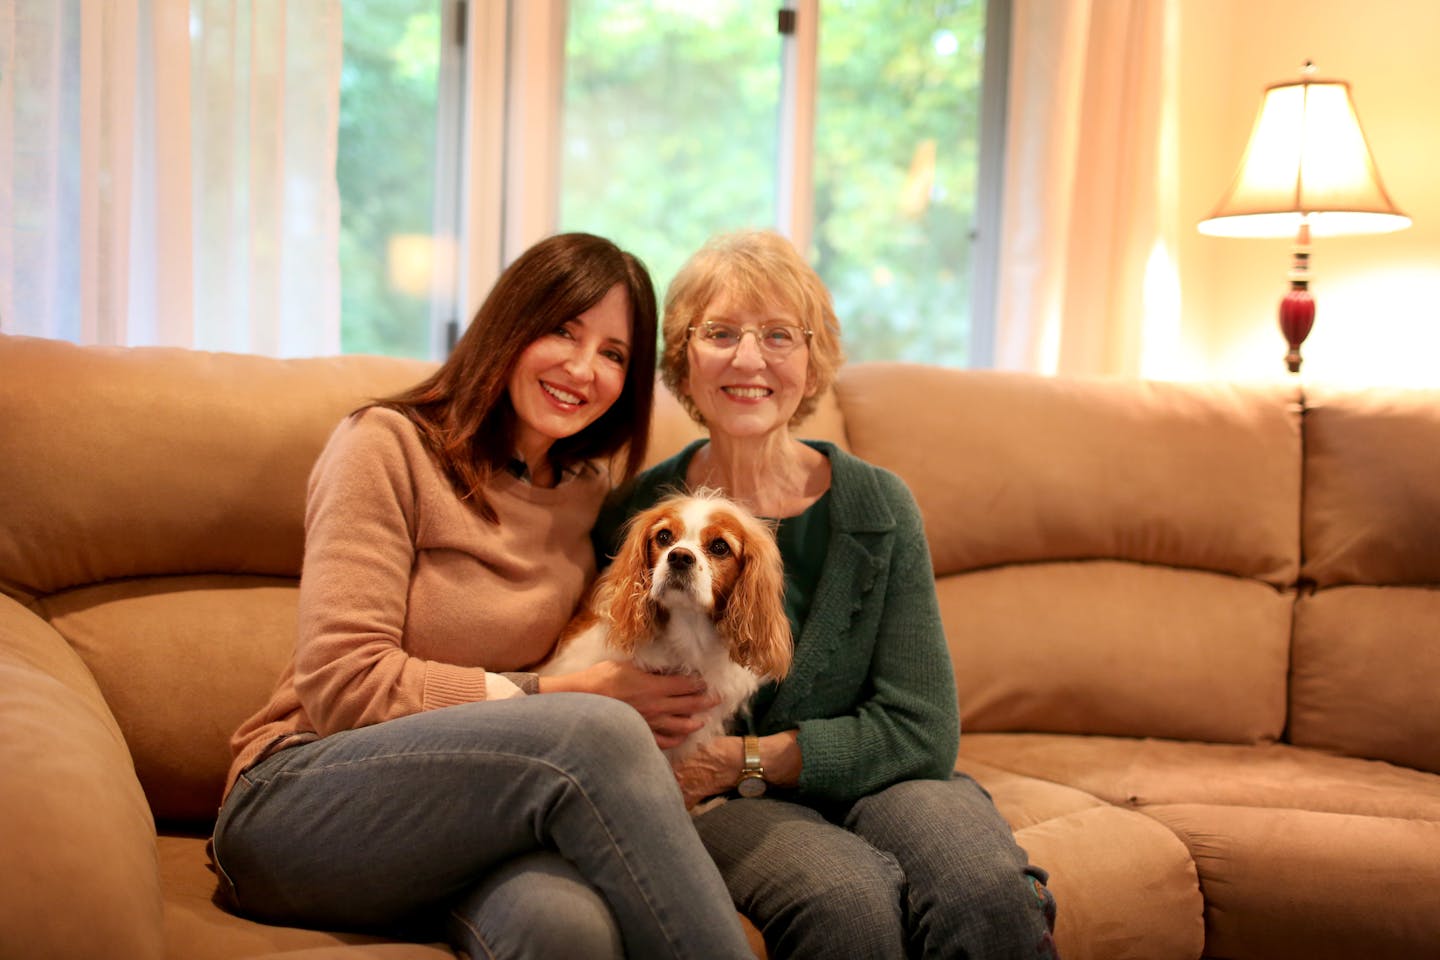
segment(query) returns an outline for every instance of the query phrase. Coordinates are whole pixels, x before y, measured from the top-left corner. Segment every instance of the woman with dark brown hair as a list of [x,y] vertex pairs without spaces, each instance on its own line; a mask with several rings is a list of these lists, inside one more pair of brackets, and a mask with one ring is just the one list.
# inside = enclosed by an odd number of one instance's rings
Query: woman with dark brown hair
[[750,954],[722,881],[700,845],[659,746],[670,746],[692,731],[710,696],[697,681],[613,663],[541,680],[526,669],[546,656],[595,572],[588,534],[611,483],[607,464],[626,451],[626,478],[643,458],[651,410],[656,325],[654,292],[644,265],[603,238],[571,233],[541,241],[504,272],[451,357],[419,386],[356,411],[336,428],[309,478],[297,647],[270,700],[232,738],[234,761],[211,847],[223,894],[245,916],[280,923],[394,932],[443,915],[452,944],[471,957],[736,957]]

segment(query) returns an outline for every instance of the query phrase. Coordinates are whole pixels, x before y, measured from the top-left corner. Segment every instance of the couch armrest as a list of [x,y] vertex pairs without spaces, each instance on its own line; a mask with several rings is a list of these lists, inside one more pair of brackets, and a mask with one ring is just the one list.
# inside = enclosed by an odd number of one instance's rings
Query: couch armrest
[[12,599],[0,595],[0,848],[6,852],[6,868],[0,875],[0,956],[62,958],[104,955],[148,960],[164,954],[162,901],[156,855],[154,823],[123,737],[91,674],[65,640],[42,619]]

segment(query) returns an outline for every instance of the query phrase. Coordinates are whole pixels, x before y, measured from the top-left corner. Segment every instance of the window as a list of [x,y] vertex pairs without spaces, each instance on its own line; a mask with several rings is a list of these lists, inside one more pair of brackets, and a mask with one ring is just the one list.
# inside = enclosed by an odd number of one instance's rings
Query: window
[[458,7],[438,0],[345,0],[342,7],[344,43],[336,172],[340,196],[341,343],[343,351],[421,357],[443,355],[454,311],[455,211],[458,204],[456,132],[460,123],[458,83],[449,82],[456,51]]
[[[598,0],[570,0],[565,45],[558,224],[561,229],[585,229],[612,237],[647,261],[660,293],[685,257],[713,232],[750,226],[778,226],[797,240],[831,290],[852,359],[910,359],[958,365],[988,364],[988,305],[976,324],[973,304],[985,278],[976,258],[981,174],[982,82],[986,53],[986,6],[981,0],[925,3],[885,0],[803,3],[794,20],[752,0],[713,0],[700,4]],[[1006,17],[1008,7],[992,2],[991,13]],[[797,23],[794,33],[781,34],[778,23]],[[808,42],[813,56],[794,56]]]
[[644,259],[660,294],[683,260],[714,232],[744,226],[775,225],[782,44],[771,6],[750,0],[714,0],[690,4],[635,3],[628,0],[570,0],[566,43],[559,224],[563,230],[583,230],[609,237]]
[[971,366],[973,257],[977,197],[985,15],[984,3],[895,3],[891,0],[855,0],[821,7],[815,129],[813,218],[810,259],[832,292],[849,354],[855,359],[900,359]]

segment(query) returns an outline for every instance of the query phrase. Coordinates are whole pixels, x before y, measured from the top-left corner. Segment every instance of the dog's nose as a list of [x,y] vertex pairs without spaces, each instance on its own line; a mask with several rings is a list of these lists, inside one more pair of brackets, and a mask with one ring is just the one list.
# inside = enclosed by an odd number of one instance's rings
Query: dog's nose
[[694,566],[695,560],[695,556],[689,549],[678,547],[669,552],[668,559],[671,566],[677,568]]

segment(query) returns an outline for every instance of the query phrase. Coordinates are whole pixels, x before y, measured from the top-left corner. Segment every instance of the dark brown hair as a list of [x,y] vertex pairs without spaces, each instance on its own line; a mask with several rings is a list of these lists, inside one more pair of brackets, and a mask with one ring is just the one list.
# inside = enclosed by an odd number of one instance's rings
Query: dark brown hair
[[496,515],[482,493],[487,482],[514,454],[515,416],[506,385],[519,356],[530,344],[595,306],[617,283],[625,288],[631,311],[630,349],[623,390],[611,408],[584,430],[555,442],[549,454],[557,472],[590,460],[609,459],[626,450],[622,480],[631,479],[645,459],[652,408],[656,352],[656,300],[650,275],[641,261],[604,238],[584,233],[565,233],[538,242],[513,262],[501,275],[450,356],[432,376],[399,395],[375,401],[375,405],[395,410],[412,421],[461,500],[472,500],[483,516],[495,523]]

